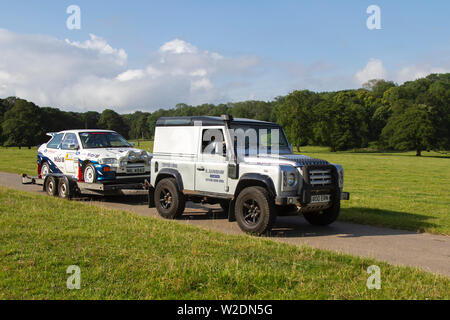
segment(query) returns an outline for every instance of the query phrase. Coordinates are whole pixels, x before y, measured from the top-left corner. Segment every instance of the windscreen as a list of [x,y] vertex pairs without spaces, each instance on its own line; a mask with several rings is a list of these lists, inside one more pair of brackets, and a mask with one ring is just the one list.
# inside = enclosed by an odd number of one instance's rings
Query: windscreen
[[113,132],[83,132],[79,134],[84,149],[101,148],[115,148],[132,147],[122,136],[117,133]]

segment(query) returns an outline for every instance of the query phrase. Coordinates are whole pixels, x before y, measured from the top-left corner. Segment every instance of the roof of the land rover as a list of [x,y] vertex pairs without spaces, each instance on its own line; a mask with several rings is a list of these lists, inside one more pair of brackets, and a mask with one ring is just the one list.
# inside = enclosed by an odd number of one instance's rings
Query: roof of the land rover
[[[224,120],[219,117],[207,116],[185,116],[183,117],[162,117],[157,120],[156,126],[193,126],[197,123],[201,122],[201,126],[219,126],[224,124]],[[278,126],[278,124],[264,121],[249,119],[240,118],[236,118],[232,120],[231,124],[242,125],[263,125]]]

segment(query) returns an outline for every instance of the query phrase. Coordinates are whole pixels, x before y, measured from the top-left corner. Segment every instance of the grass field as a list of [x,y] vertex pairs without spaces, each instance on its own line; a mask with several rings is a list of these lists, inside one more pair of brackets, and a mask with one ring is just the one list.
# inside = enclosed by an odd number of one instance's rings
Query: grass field
[[[345,190],[351,192],[351,200],[343,202],[340,220],[416,231],[450,235],[450,157],[444,157],[440,154],[434,153],[424,153],[422,157],[416,157],[414,152],[400,153],[366,153],[344,152],[330,153],[327,148],[317,147],[304,147],[301,153],[314,157],[325,159],[333,163],[340,163],[345,169]],[[0,171],[19,173],[35,174],[36,168],[35,162],[36,150],[9,148],[0,148]],[[151,152],[153,147],[153,141],[141,141],[138,146]]]
[[[450,279],[410,268],[396,267],[369,259],[358,258],[305,247],[300,248],[256,237],[226,235],[179,223],[144,217],[124,212],[114,211],[77,202],[72,202],[40,195],[0,188],[0,299],[222,299],[450,299]],[[69,265],[78,265],[81,271],[81,290],[70,290],[66,288],[67,275],[66,270]],[[381,290],[369,290],[366,286],[368,266],[377,264],[381,270]]]

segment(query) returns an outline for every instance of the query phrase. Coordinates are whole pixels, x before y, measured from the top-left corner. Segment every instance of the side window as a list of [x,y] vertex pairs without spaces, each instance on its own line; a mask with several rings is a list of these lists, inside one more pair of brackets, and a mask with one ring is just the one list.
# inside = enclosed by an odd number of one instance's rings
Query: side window
[[[73,133],[67,133],[62,142],[62,146],[61,148],[65,150],[73,150],[78,148],[78,142],[75,134]],[[72,149],[71,147],[72,145]]]
[[62,134],[56,134],[47,144],[47,148],[56,149],[58,148],[62,141],[64,134],[60,133]]
[[202,153],[204,154],[217,155],[221,155],[226,156],[226,145],[224,135],[222,129],[204,129],[202,132]]

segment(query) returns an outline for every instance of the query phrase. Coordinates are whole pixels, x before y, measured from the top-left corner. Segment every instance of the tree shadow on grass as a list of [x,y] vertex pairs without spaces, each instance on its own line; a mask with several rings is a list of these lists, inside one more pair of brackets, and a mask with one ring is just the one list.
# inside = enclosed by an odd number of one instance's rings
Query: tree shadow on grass
[[[279,217],[275,226],[272,230],[271,236],[276,237],[307,237],[330,236],[335,235],[346,238],[351,237],[377,236],[394,235],[415,234],[427,228],[437,227],[437,225],[428,221],[430,217],[425,215],[369,208],[341,208],[341,219],[328,226],[314,226],[309,224],[303,216]],[[408,223],[403,223],[406,219]]]

